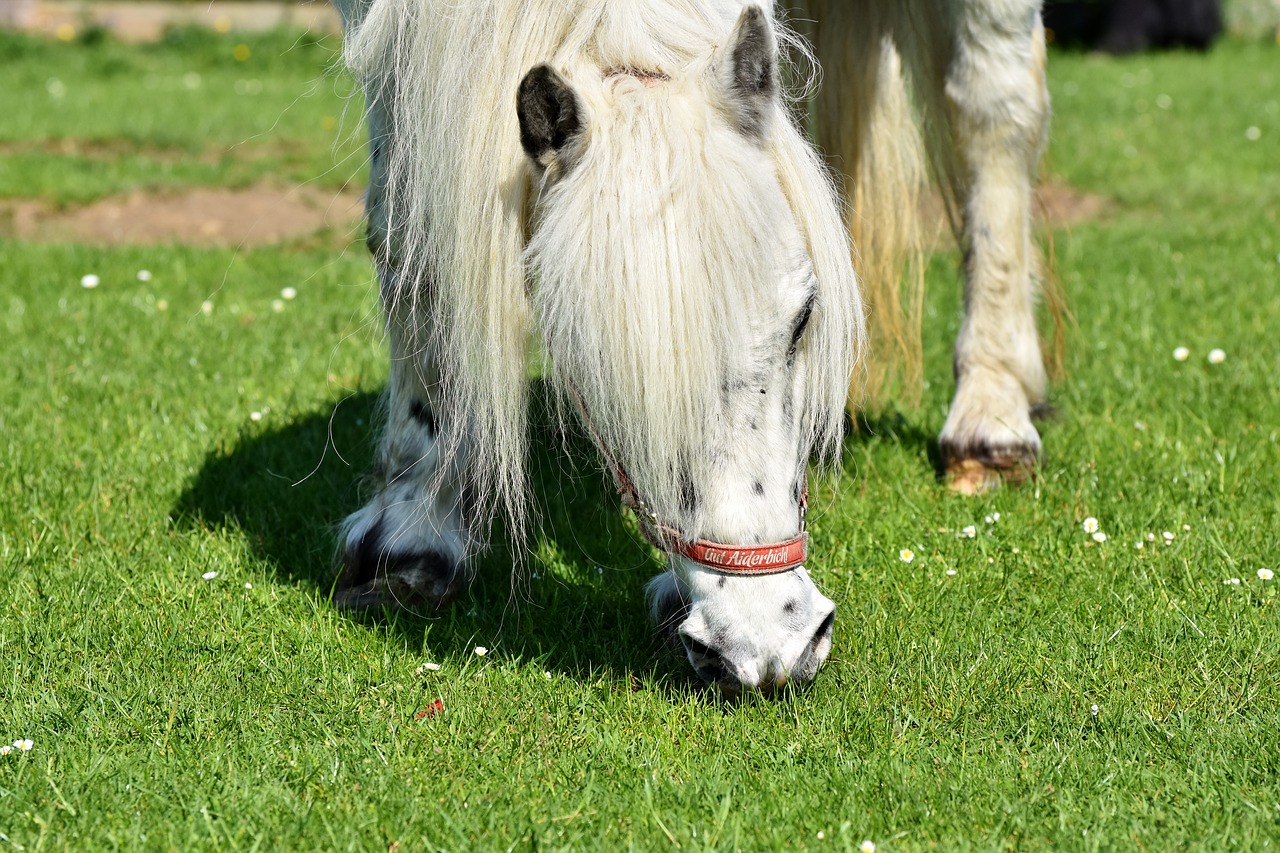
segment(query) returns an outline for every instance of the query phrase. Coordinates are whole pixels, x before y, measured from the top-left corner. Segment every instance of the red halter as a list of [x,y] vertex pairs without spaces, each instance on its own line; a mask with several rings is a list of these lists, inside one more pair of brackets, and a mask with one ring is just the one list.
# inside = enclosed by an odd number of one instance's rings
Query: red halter
[[802,487],[799,504],[799,535],[786,541],[757,546],[730,545],[703,539],[689,540],[676,529],[661,523],[656,514],[640,496],[629,476],[598,435],[587,413],[583,402],[575,387],[569,388],[582,420],[612,470],[623,505],[635,511],[641,532],[650,543],[663,552],[677,554],[716,572],[737,575],[765,575],[786,572],[806,562],[808,536],[806,525],[808,498],[807,481]]

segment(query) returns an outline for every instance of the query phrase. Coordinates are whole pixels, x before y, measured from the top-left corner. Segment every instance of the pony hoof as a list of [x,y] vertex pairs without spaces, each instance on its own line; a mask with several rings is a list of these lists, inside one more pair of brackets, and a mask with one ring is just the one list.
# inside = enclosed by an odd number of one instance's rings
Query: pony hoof
[[946,463],[946,480],[950,491],[967,496],[974,496],[988,493],[1006,485],[1017,485],[1034,478],[1038,454],[1028,448],[1009,448],[1004,450],[985,453],[981,456],[952,457]]
[[463,586],[462,573],[451,566],[443,556],[433,552],[420,555],[383,555],[376,568],[376,576],[370,577],[351,571],[352,563],[348,562],[339,579],[333,598],[334,607],[349,612],[365,612],[386,609],[414,610],[421,608],[440,610],[451,604]]
[[333,596],[334,607],[349,612],[365,612],[386,609],[414,610],[421,608],[439,610],[448,606],[466,584],[467,574],[457,563],[438,551],[429,549],[416,553],[401,553],[387,550],[380,535],[381,524],[376,524],[364,536],[353,536],[348,540],[342,568]]

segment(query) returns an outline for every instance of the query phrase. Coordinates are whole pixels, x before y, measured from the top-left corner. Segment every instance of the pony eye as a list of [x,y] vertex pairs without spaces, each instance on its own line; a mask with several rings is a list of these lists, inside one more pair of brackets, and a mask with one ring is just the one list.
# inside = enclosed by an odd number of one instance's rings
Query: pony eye
[[800,340],[804,333],[811,318],[814,305],[814,298],[811,297],[796,319],[787,353],[788,357],[793,356],[797,349]]

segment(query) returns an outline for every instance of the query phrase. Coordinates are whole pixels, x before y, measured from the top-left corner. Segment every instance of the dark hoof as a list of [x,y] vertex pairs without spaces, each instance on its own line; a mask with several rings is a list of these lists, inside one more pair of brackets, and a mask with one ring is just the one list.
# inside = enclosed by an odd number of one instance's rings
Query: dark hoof
[[399,553],[385,549],[381,535],[381,524],[377,524],[360,539],[348,542],[343,566],[336,585],[333,601],[337,609],[360,612],[384,609],[444,609],[454,600],[465,584],[466,574],[461,567],[439,552],[430,550],[417,553]]
[[944,446],[942,450],[945,464],[945,477],[950,491],[969,496],[984,494],[1006,485],[1018,485],[1034,478],[1039,462],[1039,449],[1023,446],[971,448],[964,451],[953,451]]

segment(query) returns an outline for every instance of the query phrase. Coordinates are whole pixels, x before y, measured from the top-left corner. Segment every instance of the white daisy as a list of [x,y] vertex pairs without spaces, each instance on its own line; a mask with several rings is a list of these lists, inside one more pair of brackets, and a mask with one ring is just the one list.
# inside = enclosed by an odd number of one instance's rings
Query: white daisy
[[480,656],[484,656],[488,654],[488,648],[481,646],[475,646],[474,651],[475,655]]
[[30,739],[20,739],[14,741],[13,746],[19,750],[24,752],[32,750],[35,743]]
[[209,571],[202,574],[202,579],[206,580],[210,580],[215,579],[218,575],[218,571]]
[[143,269],[136,273],[137,280],[144,283],[152,280],[152,274],[149,270]]
[[4,745],[0,745],[0,756],[4,756],[10,754],[14,748],[10,745],[6,744]]
[[205,300],[200,307],[201,312],[205,315],[208,316],[212,314],[214,310],[214,303],[210,300]]
[[945,573],[948,576],[955,576],[958,572],[954,569],[947,569]]
[[968,525],[961,530],[960,536],[963,538],[976,538],[976,527],[973,525]]
[[1100,528],[1099,522],[1096,518],[1091,516],[1085,519],[1083,523],[1083,529],[1085,533],[1090,534],[1096,533]]
[[281,290],[281,296],[286,300],[294,300],[297,296],[297,290],[293,287],[286,287]]
[[859,849],[861,853],[875,853],[876,849],[876,845],[870,840],[864,840],[860,845]]
[[1263,581],[1268,581],[1273,579],[1274,573],[1271,569],[1265,568],[1259,568],[1256,573],[1258,578]]
[[909,563],[913,561],[915,557],[914,551],[909,548],[900,549],[899,556],[901,561]]
[[96,288],[100,283],[100,279],[98,275],[94,274],[86,274],[81,279],[81,284],[83,288],[90,289]]
[[1219,364],[1226,360],[1226,353],[1221,349],[1215,348],[1208,353],[1208,360],[1210,364]]
[[1098,531],[1093,534],[1092,538],[1095,542],[1102,543],[1107,540],[1107,536],[1103,531]]
[[1179,346],[1173,350],[1172,354],[1175,361],[1182,362],[1186,361],[1189,357],[1190,351],[1186,346]]
[[1173,541],[1175,537],[1174,533],[1170,531],[1165,531],[1161,534],[1166,543],[1169,543]]

